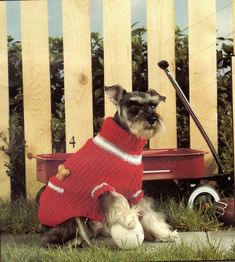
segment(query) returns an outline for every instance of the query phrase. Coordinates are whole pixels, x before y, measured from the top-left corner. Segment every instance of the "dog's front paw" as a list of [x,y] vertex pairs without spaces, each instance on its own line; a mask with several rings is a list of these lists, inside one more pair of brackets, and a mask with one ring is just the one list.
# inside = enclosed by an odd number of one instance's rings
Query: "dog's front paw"
[[119,223],[123,226],[128,229],[132,229],[136,227],[138,219],[138,216],[136,210],[132,209],[128,209],[124,211],[123,211],[121,216],[120,217]]
[[78,237],[75,238],[65,243],[65,245],[66,247],[71,249],[73,248],[82,247],[82,239]]

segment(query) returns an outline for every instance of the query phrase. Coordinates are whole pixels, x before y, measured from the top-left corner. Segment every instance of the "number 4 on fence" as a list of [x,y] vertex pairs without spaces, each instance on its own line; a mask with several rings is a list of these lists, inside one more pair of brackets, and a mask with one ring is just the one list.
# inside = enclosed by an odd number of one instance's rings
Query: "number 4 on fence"
[[74,136],[73,135],[69,142],[69,145],[70,143],[73,147],[74,148],[75,148],[75,144],[76,144]]

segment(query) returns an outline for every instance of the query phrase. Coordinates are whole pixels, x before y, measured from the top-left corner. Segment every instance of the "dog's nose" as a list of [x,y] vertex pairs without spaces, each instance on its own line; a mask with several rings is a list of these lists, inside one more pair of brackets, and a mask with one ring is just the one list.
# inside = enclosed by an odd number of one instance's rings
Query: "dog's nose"
[[149,116],[148,115],[147,120],[150,125],[154,125],[156,123],[157,119],[157,117],[155,116]]

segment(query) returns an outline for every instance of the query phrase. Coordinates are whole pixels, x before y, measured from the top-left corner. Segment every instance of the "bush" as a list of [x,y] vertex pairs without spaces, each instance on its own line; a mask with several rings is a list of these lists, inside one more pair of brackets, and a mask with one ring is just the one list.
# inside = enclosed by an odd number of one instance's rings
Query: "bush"
[[226,172],[232,173],[234,168],[233,165],[233,130],[232,107],[232,81],[231,62],[231,58],[233,54],[233,50],[232,39],[218,38],[218,44],[219,48],[217,51],[217,69],[218,97],[218,136],[219,150],[219,154],[224,165]]
[[[25,143],[24,138],[23,104],[22,83],[21,43],[8,37],[9,63],[9,72],[10,76],[9,83],[10,105],[10,134],[9,141],[6,141],[4,133],[0,133],[0,137],[4,142],[4,146],[0,148],[3,151],[10,157],[10,162],[7,166],[8,170],[7,174],[11,177],[12,187],[12,197],[16,198],[20,196],[25,196],[24,154]],[[219,154],[227,171],[232,172],[233,168],[232,125],[232,90],[231,57],[233,48],[231,39],[218,38],[217,56],[218,70],[217,74],[218,84],[218,114]],[[63,44],[62,38],[54,38],[50,37],[49,41],[50,61],[51,95],[51,104],[52,118],[51,122],[52,130],[52,142],[53,152],[65,152],[65,119],[64,96]],[[104,93],[103,89],[104,81],[103,58],[103,40],[98,33],[92,33],[91,37],[93,94],[94,130],[94,134],[97,134],[103,121],[104,113]],[[146,30],[143,28],[132,29],[132,57],[133,85],[135,90],[145,91],[148,85],[147,62],[147,44],[145,40],[145,35]],[[189,86],[188,47],[188,37],[182,33],[180,29],[176,27],[176,78],[187,98],[189,95]],[[190,147],[189,131],[189,117],[187,112],[179,99],[177,97],[177,135],[178,147]]]

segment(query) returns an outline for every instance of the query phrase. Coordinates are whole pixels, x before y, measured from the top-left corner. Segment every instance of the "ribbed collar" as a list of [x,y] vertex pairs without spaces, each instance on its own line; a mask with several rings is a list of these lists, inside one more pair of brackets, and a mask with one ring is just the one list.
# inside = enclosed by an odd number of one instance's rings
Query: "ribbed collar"
[[104,121],[100,132],[99,135],[125,152],[132,155],[141,155],[145,144],[147,140],[141,139],[139,139],[134,135],[125,130],[117,124],[113,118],[109,117]]

